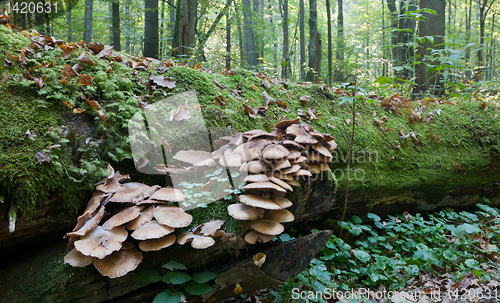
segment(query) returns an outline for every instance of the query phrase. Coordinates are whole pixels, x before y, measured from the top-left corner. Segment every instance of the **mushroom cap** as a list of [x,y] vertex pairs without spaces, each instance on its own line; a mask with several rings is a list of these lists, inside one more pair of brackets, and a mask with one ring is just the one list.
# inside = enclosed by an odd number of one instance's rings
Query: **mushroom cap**
[[186,198],[185,197],[180,190],[173,188],[161,188],[153,194],[150,198],[150,199],[154,199],[163,201],[178,202],[182,201]]
[[301,120],[300,121],[300,117],[295,118],[297,119],[289,120],[283,120],[277,123],[273,126],[279,129],[285,129],[289,127],[290,125],[295,124],[300,124]]
[[317,174],[321,173],[321,171],[319,167],[316,163],[309,163],[308,165],[310,166],[309,171],[310,172],[313,174]]
[[330,168],[328,164],[326,163],[317,163],[318,167],[319,165],[320,171],[326,171],[330,170]]
[[131,235],[134,239],[139,240],[143,240],[160,238],[169,234],[173,232],[175,228],[159,224],[156,220],[153,220],[147,223],[146,223],[138,229],[134,231]]
[[330,141],[323,143],[323,147],[324,146],[330,151],[336,150],[337,146],[336,142],[332,140],[333,141]]
[[197,235],[191,232],[187,232],[180,235],[177,240],[178,244],[183,245],[187,242],[192,242],[191,246],[196,249],[205,249],[215,244],[215,240],[214,239],[210,237]]
[[219,164],[225,167],[240,167],[242,163],[242,159],[241,155],[234,153],[233,149],[227,149],[220,158],[219,160]]
[[74,267],[84,267],[92,263],[96,258],[84,255],[80,252],[74,248],[64,257],[64,263],[66,263]]
[[246,182],[255,182],[253,183],[260,182],[264,182],[269,181],[269,178],[264,174],[252,174],[247,176],[246,176],[244,180]]
[[143,207],[144,206],[132,206],[124,209],[120,211],[107,220],[102,226],[105,230],[109,230],[117,226],[119,226],[133,220],[139,216]]
[[191,215],[185,212],[182,208],[174,206],[157,206],[154,211],[154,217],[160,224],[169,226],[175,228],[180,228],[189,226],[193,219]]
[[122,247],[121,250],[127,250],[131,249],[135,247],[135,244],[131,241],[127,240],[122,243]]
[[293,192],[293,188],[284,181],[283,181],[280,179],[270,175],[269,180],[272,182],[278,185],[288,191]]
[[189,163],[195,166],[213,166],[215,165],[215,161],[210,157],[210,152],[198,150],[181,150],[176,153],[172,158],[183,162]]
[[217,232],[224,223],[226,221],[222,220],[213,220],[202,224],[200,228],[200,232],[202,235],[209,236],[215,236]]
[[288,181],[293,180],[293,179],[292,175],[286,175],[280,171],[275,171],[273,175],[273,176],[282,180]]
[[288,160],[293,161],[300,159],[301,155],[302,156],[300,151],[296,150],[290,150],[290,153],[288,157],[287,158]]
[[142,226],[146,223],[151,221],[153,219],[155,206],[153,205],[140,213],[140,215],[133,220],[129,222],[125,227],[129,230],[136,230]]
[[292,135],[296,137],[295,138],[294,141],[301,144],[315,144],[319,142],[318,140],[314,138],[306,131],[307,127],[302,124],[293,124],[286,129],[286,134]]
[[241,202],[248,206],[261,208],[265,209],[276,210],[280,209],[280,207],[270,199],[263,197],[255,195],[240,195],[239,198],[240,202]]
[[126,240],[128,234],[124,227],[117,227],[111,230],[106,230],[100,226],[98,226],[89,233],[84,236],[79,240],[74,243],[76,249],[86,256],[97,257],[95,258],[101,259],[115,251],[120,250],[122,246],[122,242]]
[[139,248],[143,251],[156,251],[168,247],[172,245],[176,242],[176,236],[172,234],[171,234],[158,239],[151,239],[139,242]]
[[226,150],[231,149],[229,150],[234,150],[234,147],[228,144],[224,144],[226,145],[223,145],[216,150],[211,153],[210,156],[211,158],[215,160],[220,159],[220,158]]
[[134,248],[133,249],[118,251],[100,260],[95,260],[94,263],[95,268],[104,276],[111,278],[115,278],[123,276],[137,268],[143,257],[141,252]]
[[273,138],[275,137],[271,134],[267,133],[267,132],[260,129],[255,129],[243,133],[243,136],[249,139],[247,140],[249,141],[253,139],[261,137],[266,137]]
[[258,183],[251,183],[246,185],[241,188],[244,190],[248,190],[254,192],[264,193],[268,192],[276,195],[280,195],[282,196],[286,195],[287,191],[281,187],[273,183],[269,182],[260,182]]
[[296,174],[295,176],[297,177],[302,176],[306,176],[310,177],[312,176],[311,172],[308,171],[303,169],[300,169]]
[[251,161],[246,164],[246,171],[250,173],[256,174],[261,173],[266,171],[266,167],[262,162],[258,161]]
[[[144,198],[147,196],[147,192],[151,190],[151,187],[145,184],[137,182],[130,182],[121,185],[125,188],[118,192],[117,192],[110,198],[109,202],[120,202],[133,203]],[[146,195],[142,194],[146,192]]]
[[283,222],[292,222],[294,219],[294,215],[289,211],[285,209],[280,209],[282,210],[270,211],[265,217],[265,218],[270,220],[282,223]]
[[285,169],[291,167],[291,164],[289,160],[288,159],[285,159],[277,161],[274,164],[274,170],[280,170]]
[[102,206],[101,207],[96,215],[91,219],[86,222],[85,223],[79,230],[68,233],[67,236],[83,236],[90,232],[93,229],[99,224],[102,219],[104,214],[105,208],[106,207]]
[[281,209],[284,209],[289,207],[293,205],[291,201],[283,197],[273,197],[272,199],[274,203],[278,205]]
[[246,162],[252,161],[261,157],[263,149],[264,150],[270,143],[271,145],[271,141],[264,139],[255,139],[257,140],[248,141],[248,142],[244,144],[244,150],[242,154],[242,160]]
[[301,168],[301,166],[297,164],[292,165],[290,168],[288,168],[282,171],[282,173],[286,175],[290,174],[294,174],[300,170]]
[[313,144],[313,149],[316,151],[320,154],[328,158],[332,158],[332,156],[329,150],[324,146],[320,144],[315,144],[314,146]]
[[285,147],[281,145],[275,144],[271,144],[267,146],[266,146],[262,152],[262,156],[263,158],[273,160],[282,159],[286,158],[290,154],[289,150]]
[[259,241],[264,243],[268,242],[274,238],[276,236],[272,235],[265,235],[255,231],[249,231],[245,236],[245,241],[250,244],[254,244]]
[[[259,216],[259,211],[255,208],[251,206],[242,203],[238,203],[236,204],[232,204],[228,206],[228,212],[230,216],[237,220],[253,220],[258,218]],[[241,195],[240,198],[241,200]]]
[[111,175],[104,179],[100,181],[96,187],[96,189],[102,192],[107,193],[113,193],[118,192],[125,189],[121,183],[120,185],[120,182],[125,180],[130,179],[129,175],[122,175],[118,172],[115,172],[112,177],[110,177]]
[[318,153],[314,152],[309,152],[307,156],[307,161],[310,162],[324,162],[322,163],[331,162],[333,158],[334,157],[326,157]]
[[305,150],[305,147],[298,143],[294,141],[290,140],[284,140],[282,144],[286,147],[289,148],[294,148],[300,150]]
[[287,181],[285,182],[291,186],[298,187],[296,186],[301,186],[299,182],[300,181],[294,180],[289,180],[291,181]]
[[278,222],[267,219],[261,219],[250,226],[251,228],[260,233],[267,235],[276,235],[274,236],[281,234],[284,230],[284,226],[279,223]]
[[303,163],[307,161],[307,158],[304,156],[300,156],[300,157],[290,162],[293,164],[299,164]]
[[92,197],[87,204],[82,216],[83,216],[88,213],[93,214],[98,208],[100,206],[103,199],[106,194],[103,192],[99,191],[95,191]]

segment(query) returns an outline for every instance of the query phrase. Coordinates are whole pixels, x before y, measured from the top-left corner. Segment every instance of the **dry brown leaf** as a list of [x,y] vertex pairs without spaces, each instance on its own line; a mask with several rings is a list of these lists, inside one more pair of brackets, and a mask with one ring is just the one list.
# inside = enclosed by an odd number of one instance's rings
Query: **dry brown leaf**
[[15,56],[6,51],[4,51],[6,55],[10,57],[11,60],[15,61],[19,61],[19,57],[17,56]]
[[171,89],[175,87],[176,85],[176,81],[171,81],[170,79],[166,78],[163,76],[156,76],[152,73],[150,73],[149,76],[150,76],[150,80],[157,84],[158,85],[165,88],[169,88]]
[[3,75],[2,77],[2,81],[3,83],[7,83],[9,75],[8,71],[6,70]]
[[216,96],[214,97],[215,101],[216,101],[221,105],[225,106],[227,103],[225,102],[226,101],[222,99],[224,98],[221,94],[220,98],[219,96]]
[[33,77],[32,81],[33,80],[34,80],[38,88],[42,89],[45,83],[46,75],[42,75],[41,77]]
[[105,126],[106,124],[106,116],[102,108],[97,101],[88,99],[83,95],[81,95],[81,99],[82,97],[92,108],[96,109],[104,124]]
[[262,84],[266,90],[267,91],[269,91],[271,87],[268,81],[266,80],[268,79],[262,79],[261,82]]
[[4,58],[3,65],[5,67],[10,67],[14,64],[7,59],[8,58]]
[[37,161],[41,164],[41,163],[46,162],[50,162],[50,158],[48,154],[46,153],[40,152],[36,152],[35,156]]
[[251,87],[254,91],[259,92],[259,89],[256,87],[258,86],[256,86],[253,84],[252,83]]
[[215,85],[222,89],[227,89],[227,86],[220,83],[214,78],[213,81]]
[[85,112],[87,111],[85,109],[77,108],[73,108],[73,113],[79,114]]
[[97,55],[98,58],[103,59],[101,58],[106,58],[111,56],[113,52],[113,46],[108,46],[101,50]]
[[94,62],[89,58],[88,57],[85,50],[84,49],[82,53],[77,60],[79,62],[88,64],[93,65],[97,64]]
[[263,97],[265,106],[267,106],[272,105],[276,103],[276,100],[268,95],[266,91],[263,91],[262,95]]
[[61,44],[59,46],[63,53],[63,57],[66,59],[68,59],[76,48],[76,47],[74,44],[73,46]]
[[69,102],[67,101],[63,101],[63,104],[70,109],[73,109],[74,106]]
[[303,95],[305,96],[300,97],[299,102],[304,105],[311,101],[311,97],[307,95]]
[[61,70],[61,74],[63,78],[63,79],[67,79],[72,77],[76,77],[80,75],[68,64],[65,64],[63,69]]
[[151,110],[151,108],[149,104],[147,102],[143,101],[144,97],[144,95],[139,95],[141,96],[136,96],[136,98],[141,109],[146,110]]
[[77,83],[82,84],[84,86],[88,85],[92,85],[93,81],[93,80],[92,76],[86,74],[82,74],[77,81]]
[[92,42],[87,44],[86,43],[86,47],[92,51],[94,55],[95,55],[99,53],[103,50],[105,46],[103,44],[94,42]]
[[170,113],[170,121],[174,120],[179,121],[186,120],[191,118],[191,115],[189,111],[185,105],[180,105],[177,111],[173,110]]

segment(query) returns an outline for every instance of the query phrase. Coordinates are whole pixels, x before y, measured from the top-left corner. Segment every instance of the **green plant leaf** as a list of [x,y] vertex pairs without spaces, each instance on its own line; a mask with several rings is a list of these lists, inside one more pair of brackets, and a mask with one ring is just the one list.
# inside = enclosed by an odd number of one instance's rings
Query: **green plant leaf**
[[362,250],[355,250],[354,252],[354,256],[360,260],[360,261],[365,262],[369,261],[371,258],[370,254]]
[[171,270],[179,269],[182,270],[187,270],[187,267],[184,265],[176,261],[172,260],[169,261],[169,262],[163,265],[163,267],[168,269]]
[[219,276],[218,275],[218,274],[211,272],[203,272],[199,273],[195,273],[191,275],[192,280],[198,283],[205,283]]
[[168,272],[162,277],[162,281],[166,283],[173,284],[182,284],[192,279],[188,274],[182,272],[172,271],[173,272]]
[[476,260],[472,259],[468,259],[464,261],[465,265],[471,268],[474,268],[478,266],[479,262]]
[[445,250],[443,253],[443,257],[447,259],[448,260],[454,261],[455,260],[458,258],[457,255],[450,250]]
[[466,234],[479,233],[481,232],[481,229],[476,226],[467,223],[463,223],[465,224],[460,225],[455,228],[454,234],[457,235],[463,232],[468,233]]
[[153,270],[144,270],[139,272],[133,273],[131,275],[131,280],[136,282],[147,283],[151,283],[161,281],[161,277],[158,272],[159,271]]
[[377,222],[381,220],[381,218],[377,215],[373,213],[369,213],[368,212],[367,217]]
[[197,283],[193,281],[190,281],[184,288],[186,292],[192,295],[201,295],[209,292],[212,291],[213,288],[207,284],[202,283],[204,284]]
[[182,299],[183,294],[181,291],[177,291],[173,293],[172,294],[171,290],[167,290],[163,292],[162,292],[157,295],[153,301],[153,303],[179,303],[183,301],[183,297]]

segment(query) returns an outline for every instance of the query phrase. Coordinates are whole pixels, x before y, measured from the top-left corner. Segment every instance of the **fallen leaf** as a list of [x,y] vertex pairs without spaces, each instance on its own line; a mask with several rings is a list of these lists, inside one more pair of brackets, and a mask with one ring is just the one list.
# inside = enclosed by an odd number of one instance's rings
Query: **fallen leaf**
[[217,96],[214,97],[215,101],[216,101],[221,105],[225,106],[228,103],[224,102],[226,101],[222,99],[224,98],[221,94],[221,97]]
[[311,101],[311,97],[307,95],[303,95],[305,96],[300,97],[299,102],[304,105]]
[[480,104],[484,109],[486,112],[488,110],[488,106],[486,102],[481,102]]
[[33,77],[33,79],[38,87],[38,88],[42,89],[45,83],[46,75],[42,75],[41,77]]
[[106,116],[102,108],[97,101],[88,99],[83,95],[81,95],[81,98],[85,100],[91,107],[97,110],[100,116],[103,121],[104,125],[106,125]]
[[70,109],[73,109],[74,106],[69,102],[67,101],[63,101],[63,104]]
[[344,120],[347,125],[350,125],[351,119],[346,119]]
[[377,114],[375,110],[374,110],[372,114],[372,117],[375,117],[376,115]]
[[83,66],[81,64],[77,63],[78,64],[74,64],[72,67],[72,69],[76,72],[74,73],[78,73],[78,71],[83,69]]
[[150,80],[162,87],[173,89],[176,85],[176,81],[171,81],[170,79],[166,78],[163,76],[156,76],[152,73],[150,73],[149,76],[150,76]]
[[252,83],[251,87],[254,91],[259,92],[259,89],[256,87],[258,86],[256,86],[253,84]]
[[92,51],[94,55],[95,55],[101,52],[105,47],[103,44],[94,42],[93,42],[86,44],[86,47]]
[[280,99],[279,99],[277,100],[276,101],[276,102],[281,108],[286,109],[287,109],[287,105],[284,100]]
[[136,98],[141,109],[146,110],[151,110],[151,108],[149,104],[147,102],[143,101],[144,97],[144,95],[139,95],[141,96],[136,96]]
[[86,55],[86,51],[84,49],[82,53],[77,60],[79,62],[88,64],[93,65],[97,64],[95,63]]
[[113,51],[113,46],[108,46],[101,50],[97,55],[98,58],[103,59],[101,58],[106,58],[111,56]]
[[238,91],[229,88],[229,90],[234,97],[239,100],[243,99],[242,98],[238,92]]
[[50,150],[52,149],[61,147],[61,145],[59,144],[52,145],[51,142],[46,148],[46,149]]
[[5,67],[10,67],[14,64],[6,58],[4,58],[3,65]]
[[90,75],[84,74],[82,74],[77,81],[77,83],[82,84],[84,86],[88,85],[92,85],[93,81],[93,79]]
[[67,79],[72,77],[76,77],[80,75],[68,64],[65,64],[63,69],[61,70],[61,74],[63,78],[63,79]]
[[214,78],[213,81],[215,85],[222,89],[227,89],[227,86],[220,83]]
[[6,70],[3,75],[2,77],[2,81],[3,83],[7,83],[9,75],[8,71]]
[[41,164],[41,163],[46,162],[50,162],[50,158],[48,154],[41,152],[36,152],[35,156],[37,161]]
[[275,99],[269,96],[266,91],[263,91],[262,96],[263,97],[265,106],[267,106],[272,105],[276,103]]
[[264,87],[267,91],[269,91],[271,87],[268,81],[266,80],[268,79],[262,79],[261,82]]
[[61,44],[59,47],[62,51],[63,53],[63,57],[66,59],[68,59],[76,48],[76,46],[73,46]]
[[4,51],[6,55],[7,54],[11,59],[11,60],[15,61],[19,61],[19,57],[13,55],[6,51]]
[[35,141],[35,138],[33,138],[37,135],[36,134],[32,134],[29,130],[30,129],[28,129],[25,134],[30,140]]
[[73,111],[73,113],[79,114],[87,111],[84,109],[78,108],[74,108]]
[[170,121],[174,120],[179,121],[186,120],[191,118],[191,115],[188,109],[185,105],[180,105],[177,111],[173,110],[170,113]]

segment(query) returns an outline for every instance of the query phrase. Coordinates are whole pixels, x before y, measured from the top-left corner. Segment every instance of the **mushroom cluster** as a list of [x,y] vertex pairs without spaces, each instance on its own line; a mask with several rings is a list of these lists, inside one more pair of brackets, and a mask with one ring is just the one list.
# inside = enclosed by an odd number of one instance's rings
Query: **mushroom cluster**
[[[176,242],[175,229],[189,226],[193,218],[180,207],[167,205],[168,202],[179,202],[185,199],[181,191],[173,188],[163,188],[157,185],[151,186],[136,182],[120,183],[130,177],[127,175],[122,175],[109,165],[110,175],[98,183],[95,192],[85,208],[84,212],[78,219],[77,224],[73,231],[66,234],[64,238],[69,238],[68,253],[64,260],[72,266],[81,267],[93,264],[102,275],[112,278],[120,277],[135,269],[142,260],[142,251],[156,251],[170,246]],[[215,226],[213,222],[205,223],[213,227],[205,238],[214,241],[210,236],[216,234],[217,230],[224,222],[216,221]],[[192,246],[196,248],[205,248],[214,244],[210,242],[209,245]],[[185,239],[180,240],[180,235],[178,243],[183,244]],[[139,251],[135,246],[134,242],[138,243]]]
[[238,220],[244,220],[246,225],[250,230],[245,236],[245,241],[253,245],[258,241],[266,243],[284,231],[284,227],[281,223],[294,221],[294,215],[285,208],[292,206],[292,202],[284,197],[289,192],[293,192],[293,187],[301,186],[299,180],[304,179],[308,183],[323,172],[329,170],[328,162],[332,161],[331,151],[337,146],[332,135],[318,133],[309,125],[301,122],[300,118],[292,120],[283,120],[277,123],[271,133],[260,130],[253,130],[248,132],[236,134],[230,137],[223,137],[219,141],[223,140],[227,143],[213,153],[220,156],[219,163],[227,167],[239,167],[240,172],[248,173],[243,181],[247,183],[241,189],[247,192],[239,197],[239,203],[228,206],[229,215]]

